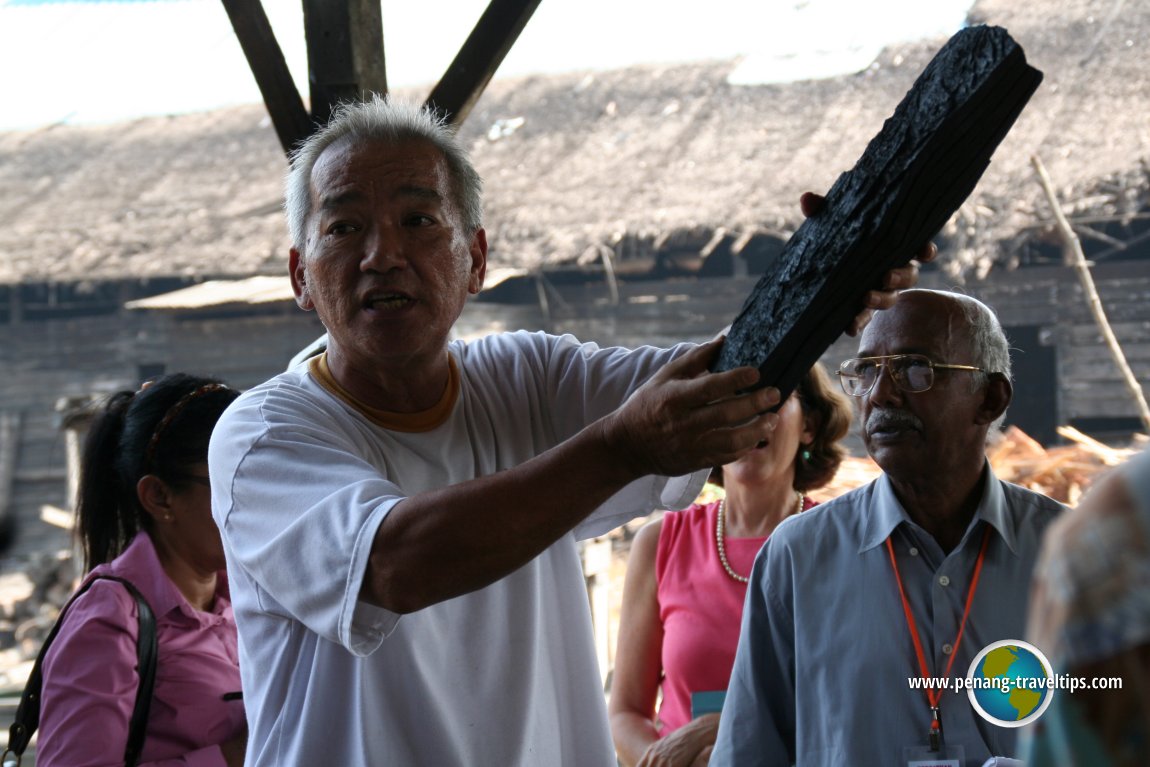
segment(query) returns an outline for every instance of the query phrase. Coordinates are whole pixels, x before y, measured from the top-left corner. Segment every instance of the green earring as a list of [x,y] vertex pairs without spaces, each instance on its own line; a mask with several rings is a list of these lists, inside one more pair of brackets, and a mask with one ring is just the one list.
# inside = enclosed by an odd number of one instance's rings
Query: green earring
[[801,459],[805,462],[809,462],[811,458],[811,452],[807,449],[803,449],[801,453]]

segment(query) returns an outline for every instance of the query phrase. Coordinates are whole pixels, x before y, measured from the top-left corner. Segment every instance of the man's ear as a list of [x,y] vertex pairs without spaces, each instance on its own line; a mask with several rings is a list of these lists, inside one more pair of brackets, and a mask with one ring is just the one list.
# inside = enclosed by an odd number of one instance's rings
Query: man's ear
[[468,290],[470,294],[476,295],[481,291],[485,277],[488,247],[485,230],[481,227],[476,231],[471,240],[469,251],[472,260]]
[[157,521],[163,520],[170,521],[173,515],[172,510],[170,489],[164,482],[154,475],[149,474],[142,477],[137,484],[137,496],[144,510]]
[[305,311],[310,311],[314,309],[314,304],[310,295],[307,279],[306,263],[304,258],[296,248],[291,248],[289,252],[289,273],[293,291],[298,306]]
[[1012,385],[1009,379],[1001,373],[990,373],[983,394],[983,398],[977,413],[977,422],[981,424],[990,424],[999,418],[1006,410],[1012,401],[1013,391]]

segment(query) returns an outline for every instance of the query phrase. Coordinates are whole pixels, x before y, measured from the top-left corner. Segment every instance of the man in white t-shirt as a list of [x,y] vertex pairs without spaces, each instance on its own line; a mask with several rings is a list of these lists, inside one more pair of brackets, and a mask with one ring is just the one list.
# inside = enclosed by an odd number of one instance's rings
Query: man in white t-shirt
[[[487,246],[481,219],[480,179],[451,132],[426,110],[378,99],[342,109],[294,155],[286,189],[291,279],[300,307],[317,311],[328,332],[327,351],[243,395],[215,427],[210,454],[214,515],[223,535],[240,638],[240,659],[250,733],[246,765],[541,766],[614,765],[576,542],[657,508],[682,508],[694,498],[709,467],[730,462],[770,437],[779,393],[770,387],[745,392],[759,377],[753,368],[707,373],[720,342],[667,349],[606,349],[540,333],[499,334],[471,343],[449,342],[450,329],[485,277]],[[887,275],[890,290],[915,282],[914,266]],[[872,308],[890,306],[891,291],[868,295]]]

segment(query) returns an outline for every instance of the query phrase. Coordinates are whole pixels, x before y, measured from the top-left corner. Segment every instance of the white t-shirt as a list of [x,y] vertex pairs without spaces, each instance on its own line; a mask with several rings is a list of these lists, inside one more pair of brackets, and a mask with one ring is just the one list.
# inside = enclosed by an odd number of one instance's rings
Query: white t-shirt
[[241,670],[250,729],[248,767],[304,765],[435,767],[542,767],[615,765],[576,540],[601,534],[655,508],[683,508],[701,488],[706,472],[678,479],[647,477],[626,487],[533,561],[488,587],[404,616],[357,601],[375,533],[386,513],[404,497],[511,468],[556,445],[617,407],[658,368],[686,349],[602,349],[571,338],[521,332],[450,344],[458,383],[458,398],[445,398],[439,413],[419,414],[387,429],[324,386],[310,365],[300,365],[239,397],[215,427],[210,452],[214,516],[223,533],[240,644]]

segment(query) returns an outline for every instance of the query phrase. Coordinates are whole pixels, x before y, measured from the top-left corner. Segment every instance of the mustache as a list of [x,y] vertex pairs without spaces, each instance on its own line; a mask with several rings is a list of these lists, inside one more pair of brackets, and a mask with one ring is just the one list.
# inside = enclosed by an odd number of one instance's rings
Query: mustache
[[919,418],[908,412],[902,410],[876,409],[871,411],[866,420],[865,429],[867,433],[873,433],[877,431],[886,431],[912,429],[919,431],[923,430],[923,423]]

